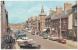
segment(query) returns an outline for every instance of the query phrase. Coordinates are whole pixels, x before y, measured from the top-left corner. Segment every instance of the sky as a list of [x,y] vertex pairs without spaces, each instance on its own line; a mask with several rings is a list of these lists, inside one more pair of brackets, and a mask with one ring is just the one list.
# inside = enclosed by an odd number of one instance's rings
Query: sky
[[[48,14],[50,9],[54,10],[56,7],[56,6],[60,7],[59,6],[63,8],[64,7],[64,3],[67,2],[69,2],[67,1],[63,0],[61,1],[42,1],[44,2],[38,1],[5,1],[5,5],[8,12],[9,23],[15,24],[18,23],[26,22],[27,19],[33,16],[37,16],[41,13],[40,12],[42,5],[42,3],[46,14]],[[74,1],[69,1],[71,3],[73,4],[77,3]]]

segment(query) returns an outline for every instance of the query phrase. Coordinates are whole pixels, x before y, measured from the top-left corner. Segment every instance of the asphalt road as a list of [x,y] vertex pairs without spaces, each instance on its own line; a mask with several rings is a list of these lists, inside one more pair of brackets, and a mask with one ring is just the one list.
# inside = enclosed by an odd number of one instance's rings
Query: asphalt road
[[[69,49],[71,48],[67,46],[67,45],[56,42],[58,41],[54,41],[47,39],[43,39],[41,36],[37,35],[32,35],[29,33],[27,33],[28,38],[32,39],[37,42],[37,43],[41,45],[41,48],[39,49]],[[16,41],[15,47],[16,49],[20,49],[20,48],[17,43]]]
[[41,45],[41,48],[39,49],[68,49],[70,47],[68,47],[64,44],[58,43],[57,41],[53,41],[48,39],[43,39],[41,36],[37,35],[31,35],[30,33],[26,34],[28,35],[28,37],[34,40],[39,44]]

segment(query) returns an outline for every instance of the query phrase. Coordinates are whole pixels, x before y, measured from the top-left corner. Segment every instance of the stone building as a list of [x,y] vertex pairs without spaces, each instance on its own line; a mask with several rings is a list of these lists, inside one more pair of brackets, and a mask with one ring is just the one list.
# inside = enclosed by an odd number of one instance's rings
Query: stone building
[[16,24],[9,24],[10,29],[15,30],[23,30],[24,28],[24,24],[23,23],[20,23]]
[[38,17],[34,16],[33,15],[31,23],[32,27],[32,34],[36,34],[37,32],[37,18]]
[[67,25],[68,27],[68,19],[66,15],[62,14],[58,16],[56,15],[52,16],[51,19],[51,34],[54,34],[58,36],[58,37],[62,36],[62,37],[66,38],[66,34],[68,29]]
[[[67,38],[68,32],[68,16],[71,12],[72,11],[71,8],[72,10],[72,5],[69,3],[65,3],[64,6],[64,10],[60,7],[56,7],[56,11],[52,14],[54,15],[49,15],[49,17],[47,19],[48,22],[46,22],[51,24],[47,25],[50,27],[50,34],[54,34],[58,36],[58,37]],[[53,11],[52,10],[52,12],[53,12]]]
[[63,10],[62,9],[61,7],[56,7],[56,14],[57,16],[61,14]]
[[40,25],[40,32],[44,32],[43,31],[45,28],[45,19],[46,15],[44,11],[43,7],[42,5],[41,13],[39,15],[40,21],[39,19]]
[[49,11],[49,15],[47,17],[46,15],[45,21],[45,25],[46,29],[49,29],[48,35],[49,34],[51,33],[51,15],[52,17],[54,13],[55,15],[55,11],[50,9]]
[[32,27],[32,18],[29,18],[27,22],[27,26],[29,29],[29,31]]
[[64,10],[65,12],[71,9],[72,9],[72,4],[67,2],[65,3],[64,4]]
[[0,2],[1,6],[1,32],[2,32],[1,36],[4,37],[2,36],[7,35],[8,31],[8,13],[5,7],[5,5],[4,1],[2,1]]
[[73,18],[73,26],[74,36],[74,40],[77,40],[77,4],[73,5],[75,6],[72,6]]
[[4,38],[8,38],[5,36],[9,35],[8,30],[9,30],[8,23],[8,12],[5,7],[5,2],[4,1],[0,1],[1,14],[0,18],[1,16],[1,48],[5,48],[6,45],[4,40],[6,39]]
[[68,24],[69,22],[68,27],[69,34],[68,38],[73,40],[77,40],[77,4],[76,4],[72,6],[72,11],[69,15],[68,18],[69,16]]

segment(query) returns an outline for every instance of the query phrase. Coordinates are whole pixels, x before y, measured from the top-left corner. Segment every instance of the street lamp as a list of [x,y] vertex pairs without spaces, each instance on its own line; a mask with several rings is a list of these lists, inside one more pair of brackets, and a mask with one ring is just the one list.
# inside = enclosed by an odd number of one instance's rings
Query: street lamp
[[61,27],[61,15],[60,18],[60,38],[59,36],[60,40],[62,38]]
[[52,31],[56,30],[54,29],[56,28],[52,28]]
[[52,28],[52,32],[53,31],[56,29]]

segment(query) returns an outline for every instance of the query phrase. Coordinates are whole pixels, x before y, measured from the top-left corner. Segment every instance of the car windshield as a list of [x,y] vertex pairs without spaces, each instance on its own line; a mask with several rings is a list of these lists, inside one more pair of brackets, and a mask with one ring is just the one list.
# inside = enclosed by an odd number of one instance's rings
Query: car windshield
[[43,34],[49,34],[47,32],[43,32]]
[[59,36],[53,35],[51,36],[53,37],[57,37]]
[[29,38],[27,37],[22,37],[23,40],[27,40]]
[[22,39],[22,37],[26,37],[26,35],[20,35],[17,37]]

